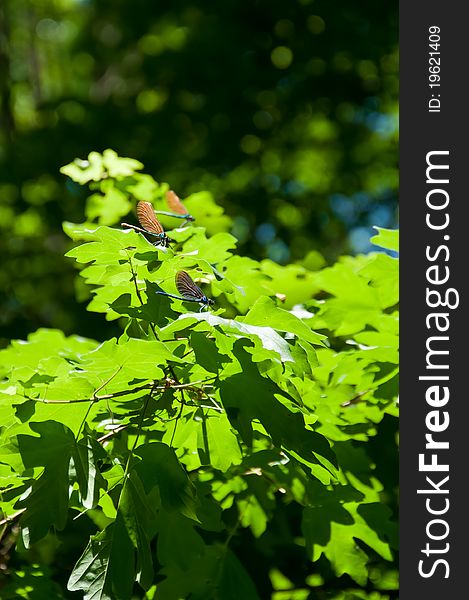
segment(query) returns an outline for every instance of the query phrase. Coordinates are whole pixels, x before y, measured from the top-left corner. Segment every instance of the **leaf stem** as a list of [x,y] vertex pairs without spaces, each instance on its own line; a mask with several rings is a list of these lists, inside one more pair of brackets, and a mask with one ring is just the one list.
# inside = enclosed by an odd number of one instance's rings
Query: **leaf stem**
[[[197,382],[171,384],[167,383],[161,386],[155,386],[155,382],[149,383],[127,390],[123,390],[108,394],[97,396],[94,393],[92,397],[68,400],[50,400],[37,398],[33,398],[29,396],[24,396],[26,399],[47,404],[70,404],[88,402],[92,401],[94,402],[103,400],[107,400],[135,393],[146,389],[163,390],[163,391],[169,388],[179,389],[186,388],[194,388],[198,384],[205,383],[212,380],[214,378],[208,378],[210,379],[195,381]],[[102,389],[109,381],[99,388]]]

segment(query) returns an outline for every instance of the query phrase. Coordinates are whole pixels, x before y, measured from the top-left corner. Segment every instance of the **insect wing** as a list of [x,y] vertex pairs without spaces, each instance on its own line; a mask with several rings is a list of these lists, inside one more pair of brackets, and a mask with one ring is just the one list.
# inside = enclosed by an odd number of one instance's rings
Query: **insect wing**
[[187,210],[182,203],[179,198],[174,191],[170,190],[166,194],[166,198],[168,206],[174,213],[182,215],[186,215],[188,214]]
[[201,300],[205,297],[202,291],[194,282],[187,272],[183,271],[178,271],[176,275],[176,287],[179,293],[184,297],[196,300]]
[[155,214],[152,204],[149,202],[140,201],[137,205],[137,217],[142,227],[147,231],[151,233],[158,234],[164,234],[164,230],[162,226],[158,220]]

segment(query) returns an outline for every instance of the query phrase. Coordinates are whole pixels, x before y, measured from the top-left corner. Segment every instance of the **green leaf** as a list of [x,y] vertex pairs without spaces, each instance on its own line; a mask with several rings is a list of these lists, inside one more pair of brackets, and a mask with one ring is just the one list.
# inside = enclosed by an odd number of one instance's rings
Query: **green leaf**
[[144,488],[137,474],[133,470],[126,481],[120,498],[119,509],[123,523],[137,553],[136,572],[136,580],[145,590],[149,589],[153,581],[153,567],[150,546],[150,524],[155,518],[155,512],[148,502]]
[[42,475],[33,482],[18,504],[18,508],[26,507],[26,511],[21,517],[20,521],[23,543],[27,547],[44,537],[52,525],[59,530],[63,529],[66,523],[68,509],[69,491],[68,476],[70,461],[75,442],[72,432],[61,424],[51,421],[40,423],[30,423],[32,431],[39,433],[39,438],[27,435],[17,435],[17,441],[18,449],[25,467],[30,468],[40,466],[45,468]]
[[399,300],[399,276],[398,263],[397,259],[381,253],[377,254],[370,258],[369,262],[360,271],[360,275],[369,278],[370,284],[378,293],[380,304],[383,308],[391,307],[397,304]]
[[153,443],[140,445],[135,452],[142,459],[136,466],[136,470],[144,484],[148,494],[153,487],[157,486],[159,491],[163,508],[168,511],[177,511],[190,518],[197,520],[195,505],[195,495],[193,486],[177,458],[173,449],[162,443]]
[[219,597],[225,600],[239,600],[241,597],[244,600],[260,600],[254,584],[243,566],[235,555],[231,550],[219,547],[219,555],[221,563],[221,569],[220,580],[218,586]]
[[91,380],[95,380],[97,385],[102,386],[104,382],[108,382],[105,388],[108,392],[120,389],[134,379],[149,380],[157,380],[165,377],[162,368],[170,360],[178,363],[182,361],[170,351],[163,342],[152,340],[128,339],[124,338],[118,341],[114,339],[104,342],[96,349],[81,356],[80,367],[86,369],[87,377]]
[[118,156],[116,152],[110,149],[106,149],[103,153],[103,164],[107,171],[110,177],[117,178],[126,177],[134,174],[135,171],[143,168],[143,164],[137,160],[129,158],[123,158]]
[[103,194],[92,194],[87,201],[86,213],[89,220],[97,220],[100,225],[113,225],[120,222],[121,218],[131,210],[132,205],[126,195],[114,186],[114,182],[111,180],[102,181],[101,188]]
[[239,361],[241,372],[220,381],[220,397],[231,423],[240,433],[243,439],[248,445],[252,445],[252,438],[253,432],[252,421],[258,419],[272,439],[274,444],[285,448],[294,452],[311,465],[319,464],[332,473],[335,473],[336,458],[327,441],[323,436],[306,428],[303,416],[296,408],[287,408],[288,402],[286,396],[275,383],[261,376],[257,368],[251,361],[250,356],[246,351],[247,342],[240,340],[235,343],[234,352]]
[[187,197],[181,199],[188,210],[195,218],[197,224],[206,228],[209,234],[215,234],[219,232],[227,231],[230,227],[231,223],[231,219],[227,216],[223,214],[223,208],[215,203],[212,194],[204,191],[194,193]]
[[149,174],[134,173],[130,181],[126,186],[126,191],[132,195],[137,201],[148,201],[158,196],[163,196],[163,187],[168,190],[168,186],[159,186],[152,176],[148,175]]
[[199,454],[198,433],[201,423],[194,424],[194,416],[195,410],[186,408],[183,408],[181,415],[167,428],[162,440],[165,443],[174,447],[179,461],[182,463],[188,472],[199,468],[202,463]]
[[399,340],[398,336],[388,333],[382,333],[370,331],[355,334],[354,339],[360,344],[366,346],[362,350],[361,354],[364,355],[368,352],[372,353],[374,361],[389,362],[397,365],[399,361],[399,351],[398,346]]
[[216,373],[221,369],[223,363],[222,360],[227,358],[219,354],[218,349],[215,343],[202,333],[197,331],[191,331],[191,344],[194,350],[197,364],[203,367],[207,372]]
[[374,254],[366,257],[347,257],[332,267],[322,270],[316,277],[317,284],[325,291],[334,296],[325,300],[320,307],[319,313],[312,321],[312,326],[317,329],[326,328],[335,331],[336,335],[350,335],[362,330],[369,324],[373,325],[374,321],[382,315],[383,310],[391,305],[389,298],[374,286],[370,276],[364,268],[374,260]]
[[63,332],[58,330],[41,328],[28,336],[27,341],[17,340],[12,341],[9,347],[0,351],[0,363],[3,375],[8,375],[10,379],[27,378],[36,373],[39,369],[40,362],[45,358],[58,357],[64,360],[74,357],[77,353],[86,352],[96,347],[99,343],[79,336],[66,337]]
[[233,432],[226,414],[213,412],[204,415],[202,425],[199,429],[199,448],[203,450],[204,459],[202,464],[208,464],[215,468],[225,472],[229,467],[241,463],[242,459],[241,450],[236,436]]
[[205,237],[191,235],[184,245],[183,251],[186,254],[192,253],[196,256],[209,261],[212,263],[217,263],[225,260],[231,256],[230,252],[236,245],[236,238],[230,234],[225,232],[220,232],[207,239]]
[[323,341],[327,337],[314,332],[300,319],[293,314],[276,306],[273,300],[267,297],[261,297],[256,302],[243,319],[243,323],[248,323],[254,325],[268,326],[278,331],[295,334],[300,340],[304,340],[313,344],[323,345]]
[[158,521],[158,532],[157,551],[158,561],[165,566],[174,566],[184,571],[188,570],[197,558],[201,557],[207,549],[202,538],[195,529],[193,522],[179,513],[172,511],[167,511],[161,510]]
[[195,600],[205,600],[209,598],[214,598],[226,600],[236,600],[240,598],[248,600],[260,600],[252,580],[236,556],[228,549],[220,545],[215,546],[207,547],[205,552],[201,555],[193,557],[190,567],[184,570],[173,565],[163,568],[160,574],[166,577],[162,582],[158,584],[156,599],[161,600],[172,600],[191,597]]
[[161,330],[161,335],[168,336],[189,326],[195,321],[204,321],[209,325],[214,328],[218,326],[226,333],[233,333],[248,338],[257,337],[265,349],[270,350],[278,354],[282,361],[293,361],[291,354],[289,345],[275,330],[270,327],[264,327],[246,324],[231,319],[227,319],[210,313],[189,313],[184,315],[180,315],[179,319]]
[[282,266],[269,259],[265,259],[260,263],[262,271],[269,279],[264,284],[267,291],[267,295],[283,294],[286,296],[285,301],[285,306],[290,309],[298,304],[302,304],[313,297],[320,289],[317,284],[315,274],[303,266],[296,264],[291,264]]
[[266,531],[268,523],[268,515],[256,496],[252,495],[245,500],[240,498],[237,503],[241,522],[244,527],[250,527],[253,534],[257,539]]
[[95,440],[88,425],[85,422],[85,430],[81,439],[76,445],[73,450],[73,459],[82,502],[83,506],[88,509],[93,508],[97,505],[99,498],[100,490],[105,488],[105,481],[101,474],[97,465],[98,460],[107,456],[101,445]]
[[119,157],[115,151],[107,148],[102,155],[97,152],[91,152],[88,156],[88,160],[76,159],[71,163],[61,168],[60,172],[68,176],[73,180],[81,184],[87,183],[90,181],[98,181],[108,176],[118,178],[132,175],[136,170],[140,170],[144,166],[140,162],[134,159]]
[[90,181],[98,181],[105,176],[105,172],[101,155],[96,152],[92,152],[88,155],[88,159],[83,160],[77,158],[71,163],[62,167],[59,171],[73,180],[81,184],[84,184]]
[[[323,503],[319,497],[315,501],[316,506],[305,508],[302,525],[307,547],[312,556],[313,561],[318,559],[322,553],[329,559],[338,577],[345,573],[349,574],[359,585],[365,585],[368,575],[367,566],[369,559],[366,553],[356,543],[354,538],[360,539],[387,560],[391,560],[389,544],[382,540],[379,534],[367,524],[360,512],[365,515],[369,514],[369,520],[375,524],[388,522],[390,514],[389,508],[379,504],[362,504],[355,502],[348,502],[340,503],[340,489],[333,493],[329,493],[329,498],[323,495]],[[366,511],[369,505],[371,511]]]
[[68,591],[83,591],[83,600],[131,600],[134,581],[134,551],[129,537],[124,526],[122,519],[118,517],[115,523],[108,526],[105,530],[90,538],[88,545],[72,571],[67,586]]
[[397,252],[399,251],[399,230],[391,230],[374,226],[378,233],[378,234],[371,238],[370,240],[374,245],[390,250]]

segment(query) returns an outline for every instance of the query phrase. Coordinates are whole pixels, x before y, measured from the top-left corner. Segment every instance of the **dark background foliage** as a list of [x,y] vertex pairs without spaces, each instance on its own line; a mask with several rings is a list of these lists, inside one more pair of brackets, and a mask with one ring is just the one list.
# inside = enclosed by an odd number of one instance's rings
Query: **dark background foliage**
[[4,0],[0,7],[0,238],[1,340],[22,336],[42,325],[103,337],[110,326],[87,312],[75,297],[73,264],[62,256],[69,244],[61,229],[62,220],[82,221],[85,190],[67,182],[59,167],[94,150],[114,149],[120,155],[138,158],[158,181],[168,181],[181,197],[208,188],[234,219],[233,232],[241,242],[241,251],[257,258],[268,257],[281,263],[302,259],[312,250],[319,250],[329,262],[342,253],[369,251],[370,225],[395,227],[397,173],[397,2],[308,0],[239,2],[115,0]]

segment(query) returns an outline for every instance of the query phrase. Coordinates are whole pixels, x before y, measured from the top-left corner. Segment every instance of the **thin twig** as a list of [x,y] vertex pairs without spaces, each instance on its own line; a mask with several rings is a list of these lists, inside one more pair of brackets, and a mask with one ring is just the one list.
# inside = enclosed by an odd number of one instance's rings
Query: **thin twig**
[[181,402],[179,411],[175,418],[175,424],[171,438],[169,446],[172,447],[179,419],[181,417],[183,409],[185,405],[185,401],[184,392],[181,388],[180,392],[181,394]]
[[94,391],[93,396],[94,397],[96,397],[96,394],[102,389],[108,385],[113,378],[117,376],[117,375],[123,367],[123,365],[120,365],[114,373],[101,385]]
[[126,424],[119,426],[114,429],[110,432],[97,439],[98,442],[101,443],[105,442],[108,439],[119,433],[129,427],[129,424]]
[[95,390],[91,399],[90,398],[90,403],[86,411],[79,428],[76,435],[76,439],[78,440],[79,436],[84,425],[87,419],[93,405],[97,401],[96,396],[97,392],[102,389],[111,382],[113,378],[117,376],[121,369],[122,369],[123,365],[120,365],[112,375],[101,385]]
[[[144,303],[142,298],[141,293],[138,287],[137,279],[137,275],[133,267],[132,260],[130,255],[128,255],[128,259],[132,276],[132,278],[136,292],[137,297],[142,307],[144,306]],[[152,331],[155,338],[156,340],[158,337],[156,331],[155,326],[152,322],[149,321],[149,325]]]
[[[142,409],[135,439],[131,449],[127,460],[123,478],[124,482],[124,487],[126,482],[128,473],[130,468],[130,461],[132,457],[142,430],[144,416],[148,406],[149,402],[153,395],[155,389],[152,389],[148,394]],[[119,504],[122,497],[122,492],[119,499]]]
[[[154,388],[154,390],[165,390],[171,388],[177,389],[182,388],[194,388],[198,384],[205,383],[212,380],[214,378],[208,378],[210,379],[201,380],[194,382],[173,385],[167,383],[162,386],[154,386],[155,382],[150,383],[127,390],[123,390],[109,394],[97,396],[95,394],[91,397],[69,400],[50,400],[30,397],[25,395],[25,398],[32,401],[48,404],[66,404],[81,403],[85,402],[107,400],[111,399],[136,393],[143,390]],[[209,388],[214,386],[205,386]],[[99,389],[102,389],[102,385]]]
[[372,387],[364,391],[357,394],[351,399],[340,404],[341,407],[347,407],[351,405],[356,404],[362,401],[363,397],[371,392],[375,391],[382,385],[393,378],[400,371],[398,366],[389,373],[378,380],[374,381]]
[[6,517],[0,521],[0,526],[2,526],[9,523],[13,521],[28,509],[24,508],[22,509],[21,509],[15,513]]

